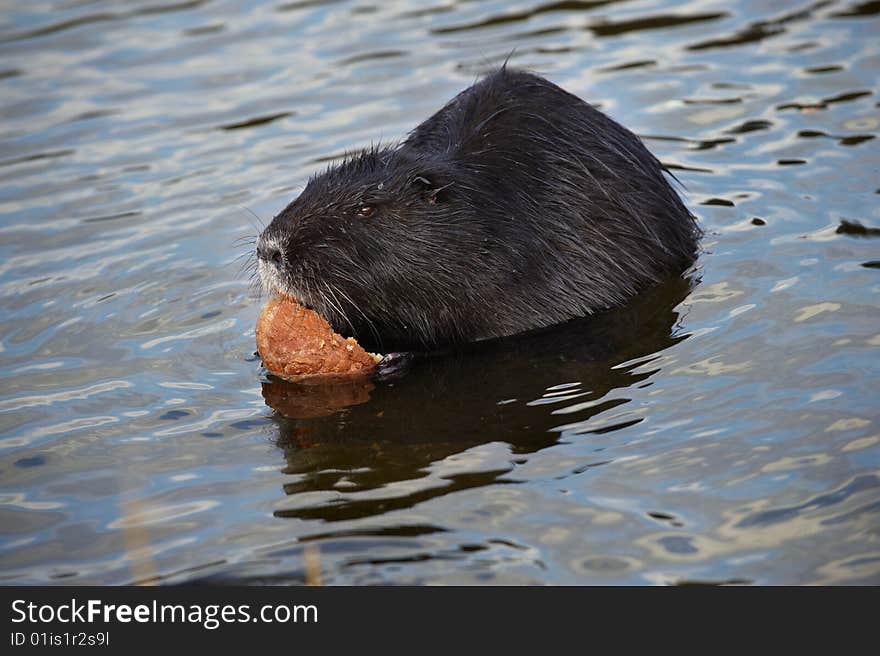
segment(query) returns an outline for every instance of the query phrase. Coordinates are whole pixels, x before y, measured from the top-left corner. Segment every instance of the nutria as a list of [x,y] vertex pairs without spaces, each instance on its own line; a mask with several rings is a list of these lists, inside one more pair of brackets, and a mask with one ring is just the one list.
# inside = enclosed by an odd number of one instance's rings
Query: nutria
[[700,233],[694,218],[665,177],[665,169],[634,134],[582,100],[541,77],[504,66],[463,91],[395,146],[376,147],[347,156],[342,162],[311,178],[302,193],[276,216],[257,241],[258,266],[264,288],[291,296],[325,317],[336,331],[382,351],[433,348],[505,336],[552,325],[616,306],[666,277],[678,275],[693,262]]

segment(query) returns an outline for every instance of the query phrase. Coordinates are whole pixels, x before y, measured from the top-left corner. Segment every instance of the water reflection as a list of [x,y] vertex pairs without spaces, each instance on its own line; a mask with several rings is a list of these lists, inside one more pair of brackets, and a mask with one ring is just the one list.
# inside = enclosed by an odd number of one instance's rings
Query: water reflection
[[[434,480],[429,476],[430,465],[482,444],[506,442],[515,454],[530,454],[558,443],[563,428],[575,432],[601,413],[626,403],[627,399],[606,399],[612,391],[644,383],[660,369],[643,367],[645,357],[663,351],[685,337],[677,333],[678,307],[695,282],[677,277],[643,295],[627,307],[519,337],[475,345],[457,352],[414,359],[405,373],[393,379],[325,386],[298,385],[278,380],[263,383],[263,399],[277,412],[278,442],[288,463],[283,473],[300,475],[297,482],[284,485],[285,494],[311,499],[307,493],[328,492],[314,503],[298,501],[276,512],[276,516],[341,521],[410,507],[439,495],[501,482],[509,467],[479,473],[457,474],[448,479]],[[396,482],[428,479],[390,497],[360,494],[378,488],[394,489]],[[605,432],[637,423],[637,419],[597,431]],[[578,402],[560,410],[560,403]]]

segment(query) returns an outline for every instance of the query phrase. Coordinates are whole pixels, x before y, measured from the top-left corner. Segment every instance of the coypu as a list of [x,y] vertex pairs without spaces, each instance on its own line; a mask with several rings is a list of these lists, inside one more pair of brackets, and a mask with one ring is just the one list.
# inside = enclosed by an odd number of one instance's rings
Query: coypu
[[258,267],[263,287],[293,297],[328,320],[334,330],[378,350],[423,350],[505,336],[553,325],[622,304],[645,288],[684,271],[694,260],[701,230],[664,175],[665,169],[634,134],[574,95],[539,76],[504,66],[465,90],[411,132],[402,143],[359,151],[310,179],[303,192],[274,218],[257,241]]

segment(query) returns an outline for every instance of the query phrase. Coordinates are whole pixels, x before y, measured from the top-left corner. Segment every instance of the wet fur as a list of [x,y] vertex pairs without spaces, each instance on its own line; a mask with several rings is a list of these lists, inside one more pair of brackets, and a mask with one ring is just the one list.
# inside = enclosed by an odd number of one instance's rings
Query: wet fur
[[[693,218],[665,177],[663,167],[635,135],[583,101],[538,76],[504,67],[469,87],[414,130],[398,145],[359,152],[311,179],[302,193],[273,219],[258,243],[259,269],[264,287],[294,296],[323,315],[337,331],[381,350],[426,348],[504,336],[555,324],[620,304],[647,287],[682,271],[693,261],[700,232]],[[374,208],[369,218],[357,214],[362,207]]]

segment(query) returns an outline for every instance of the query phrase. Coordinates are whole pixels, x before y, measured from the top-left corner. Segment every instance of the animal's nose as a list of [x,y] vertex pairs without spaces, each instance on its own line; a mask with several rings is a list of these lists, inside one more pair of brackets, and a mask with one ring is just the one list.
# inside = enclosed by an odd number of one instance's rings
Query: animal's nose
[[257,245],[256,252],[259,259],[271,264],[278,266],[282,264],[283,260],[283,254],[281,248],[274,241],[265,239],[261,237]]

